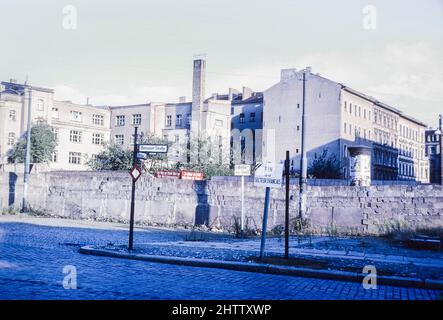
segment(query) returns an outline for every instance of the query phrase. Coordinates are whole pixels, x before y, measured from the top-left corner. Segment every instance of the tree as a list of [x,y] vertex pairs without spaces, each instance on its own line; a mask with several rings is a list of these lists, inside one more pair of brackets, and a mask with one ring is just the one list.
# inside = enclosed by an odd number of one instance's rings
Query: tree
[[133,152],[128,149],[123,149],[120,145],[113,144],[106,144],[104,150],[98,154],[95,158],[90,159],[86,164],[93,170],[98,170],[96,171],[105,170],[130,170],[132,167],[133,156]]
[[[98,154],[95,158],[90,159],[86,164],[93,170],[130,170],[133,165],[133,148],[125,149],[122,146],[111,143],[105,145],[104,150]],[[154,173],[161,168],[167,165],[167,154],[158,154],[156,155],[152,155],[146,160],[142,162],[141,169],[146,172]],[[138,138],[138,144],[170,144],[167,140],[150,135],[146,136],[140,134]]]
[[[50,161],[55,148],[57,144],[54,133],[49,125],[45,123],[41,123],[36,125],[32,126],[31,131],[31,145],[30,150],[31,160],[30,158],[31,163],[46,163]],[[13,162],[17,163],[21,163],[25,160],[27,137],[27,131],[19,140],[15,145],[10,154],[10,158]]]
[[213,137],[209,137],[201,134],[199,137],[195,137],[180,146],[175,146],[180,148],[183,158],[183,162],[177,162],[174,167],[179,170],[185,169],[200,172],[204,172],[206,177],[209,178],[213,176],[224,176],[233,174],[232,170],[230,167],[230,152],[223,152],[222,148],[215,142]]
[[335,154],[328,155],[328,151],[327,148],[324,148],[322,154],[318,156],[315,152],[314,158],[308,170],[308,174],[315,178],[322,179],[339,179],[341,175],[340,172],[340,163]]

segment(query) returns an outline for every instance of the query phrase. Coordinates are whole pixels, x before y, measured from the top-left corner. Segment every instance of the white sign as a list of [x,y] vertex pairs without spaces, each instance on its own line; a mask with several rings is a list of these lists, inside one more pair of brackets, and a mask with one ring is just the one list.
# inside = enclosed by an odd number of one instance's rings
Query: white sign
[[268,162],[269,163],[264,163],[256,170],[254,178],[254,185],[257,186],[276,188],[282,187],[283,181],[282,174],[283,176],[283,164],[276,164]]
[[139,150],[139,152],[156,153],[167,153],[168,151],[168,146],[166,145],[162,145],[156,144],[158,145],[152,144],[142,144],[138,146]]
[[237,164],[239,165],[235,165],[234,170],[234,175],[237,176],[250,176],[251,174],[251,167],[250,165],[242,164]]

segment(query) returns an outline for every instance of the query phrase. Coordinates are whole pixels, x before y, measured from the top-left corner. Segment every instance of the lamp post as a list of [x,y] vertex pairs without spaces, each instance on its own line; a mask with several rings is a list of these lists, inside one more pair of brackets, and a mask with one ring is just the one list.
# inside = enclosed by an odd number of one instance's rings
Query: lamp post
[[31,119],[32,119],[31,115],[32,95],[32,91],[30,87],[25,83],[25,89],[24,98],[26,98],[26,91],[28,91],[28,107],[27,128],[26,151],[25,155],[24,174],[24,186],[23,193],[22,208],[22,212],[29,212],[28,199],[28,187],[30,171],[30,160],[31,138]]

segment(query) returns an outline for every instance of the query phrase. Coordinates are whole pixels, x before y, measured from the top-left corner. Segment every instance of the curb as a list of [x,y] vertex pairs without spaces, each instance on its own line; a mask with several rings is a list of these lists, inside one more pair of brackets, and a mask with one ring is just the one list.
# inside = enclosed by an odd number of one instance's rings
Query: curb
[[[239,271],[253,272],[282,275],[297,276],[332,280],[336,280],[358,282],[362,282],[364,278],[367,274],[353,272],[334,270],[324,270],[296,267],[282,266],[249,262],[244,262],[191,258],[138,254],[125,253],[102,249],[98,249],[91,246],[84,246],[79,249],[80,253],[84,254],[145,261],[188,266],[214,268],[218,268]],[[377,284],[406,287],[414,287],[437,290],[443,290],[443,281],[439,280],[414,278],[391,276],[377,276]]]

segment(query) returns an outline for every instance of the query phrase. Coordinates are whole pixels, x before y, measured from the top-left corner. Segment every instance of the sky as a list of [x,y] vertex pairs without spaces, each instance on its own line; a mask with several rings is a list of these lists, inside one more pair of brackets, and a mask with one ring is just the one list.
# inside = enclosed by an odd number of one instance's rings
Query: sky
[[[85,103],[87,96],[94,105],[114,105],[144,103],[150,101],[178,101],[179,96],[191,97],[192,77],[192,59],[202,53],[207,59],[207,97],[215,92],[224,93],[231,87],[239,89],[246,85],[257,91],[265,90],[279,81],[280,69],[312,67],[313,72],[373,96],[432,126],[437,126],[437,115],[443,111],[443,0],[366,0],[163,0],[68,0],[0,0],[0,26],[1,30],[0,61],[0,79],[5,81],[12,78],[38,86],[53,88],[57,99]],[[73,16],[67,5],[76,9],[76,28],[72,29]],[[372,18],[374,11],[365,11],[368,5],[376,9],[376,26]],[[366,28],[369,19],[373,28]]]

